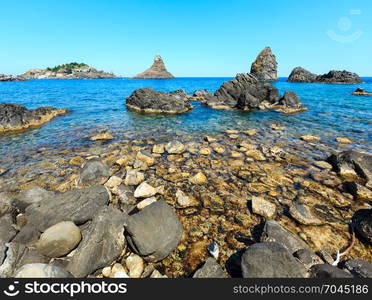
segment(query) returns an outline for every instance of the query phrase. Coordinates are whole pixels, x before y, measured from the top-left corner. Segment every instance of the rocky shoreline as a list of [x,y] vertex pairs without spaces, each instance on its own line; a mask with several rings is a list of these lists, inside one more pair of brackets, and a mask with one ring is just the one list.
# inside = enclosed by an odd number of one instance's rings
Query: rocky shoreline
[[[371,185],[372,155],[348,151],[329,156],[325,151],[321,160],[306,159],[293,154],[283,145],[258,141],[259,130],[248,129],[244,131],[232,130],[213,136],[162,141],[150,139],[107,144],[97,141],[94,147],[75,153],[69,161],[58,155],[49,162],[44,154],[43,161],[36,166],[26,165],[23,170],[5,172],[0,178],[1,223],[0,228],[0,277],[28,277],[31,271],[46,277],[173,277],[371,277]],[[318,141],[302,141],[312,147],[319,148]],[[337,250],[343,255],[337,262]]]

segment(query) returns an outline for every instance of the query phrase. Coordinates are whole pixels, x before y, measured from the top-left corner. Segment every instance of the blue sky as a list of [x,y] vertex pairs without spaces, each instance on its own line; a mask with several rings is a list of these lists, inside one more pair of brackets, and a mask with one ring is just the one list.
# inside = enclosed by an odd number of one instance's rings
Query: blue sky
[[87,0],[0,0],[0,73],[19,74],[31,68],[43,68],[73,61],[84,62],[101,69],[125,76],[131,76],[141,72],[151,65],[154,55],[160,54],[166,62],[168,70],[176,76],[234,76],[237,72],[249,72],[252,61],[265,46],[271,46],[279,64],[279,76],[287,76],[294,67],[302,66],[316,73],[324,73],[332,69],[345,69],[356,72],[362,76],[372,76],[372,1],[344,0],[314,0],[310,1],[286,0],[279,1],[223,0]]

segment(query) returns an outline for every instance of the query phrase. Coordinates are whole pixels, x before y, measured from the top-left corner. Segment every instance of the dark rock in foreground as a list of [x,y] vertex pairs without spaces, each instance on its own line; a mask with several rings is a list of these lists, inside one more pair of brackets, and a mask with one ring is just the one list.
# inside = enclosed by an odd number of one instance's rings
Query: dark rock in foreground
[[195,272],[193,278],[226,278],[226,276],[222,268],[216,260],[216,259],[212,257],[208,258],[203,266]]
[[357,211],[353,217],[353,224],[357,234],[363,238],[363,239],[371,244],[372,244],[372,209],[364,209]]
[[153,65],[148,69],[142,73],[139,74],[132,78],[137,79],[168,79],[175,78],[172,74],[168,72],[162,59],[161,56],[157,55],[158,56],[155,56]]
[[117,259],[122,252],[126,244],[124,234],[124,229],[125,215],[118,210],[112,207],[104,207],[97,212],[87,230],[83,235],[83,239],[77,249],[72,259],[67,266],[67,270],[75,276],[78,277],[84,277],[92,273],[96,270],[104,267],[110,264]]
[[361,260],[357,259],[350,259],[352,260],[348,260],[345,262],[343,264],[344,269],[348,270],[350,273],[356,277],[363,278],[372,278],[372,264],[366,261]]
[[207,100],[207,105],[217,109],[232,109],[232,108],[244,110],[271,109],[286,113],[292,113],[306,110],[301,104],[297,96],[292,92],[288,92],[282,97],[278,97],[278,90],[270,84],[262,84],[252,74],[238,74],[235,79],[223,83],[223,85],[214,93],[213,97],[209,97]]
[[292,71],[288,78],[287,82],[293,82],[316,83],[340,84],[352,84],[361,83],[362,81],[359,76],[355,73],[349,72],[344,70],[344,71],[331,70],[331,71],[325,74],[321,75],[317,75],[310,72],[300,67],[295,67]]
[[126,105],[129,109],[137,112],[150,113],[167,113],[171,114],[184,113],[192,109],[191,103],[190,105],[181,93],[175,92],[168,93],[155,91],[149,88],[135,90],[130,96],[126,98]]
[[179,220],[172,207],[162,200],[159,200],[148,206],[141,211],[133,215],[128,218],[126,228],[127,240],[135,252],[142,256],[149,261],[160,261],[169,255],[178,245],[181,239],[183,228]]
[[246,250],[242,257],[241,265],[244,278],[302,278],[306,276],[306,270],[304,266],[294,258],[288,250],[278,243],[274,243],[258,243],[251,246]]
[[25,81],[25,79],[23,77],[10,75],[0,74],[0,82],[11,81]]
[[317,264],[319,265],[314,265],[310,270],[310,276],[313,278],[354,278],[351,274],[340,269],[335,266],[334,266],[327,264]]
[[58,115],[62,115],[68,113],[68,111],[64,109],[59,109],[51,107],[43,107],[33,110],[29,110],[25,107],[17,104],[5,103],[0,103],[0,133],[4,132],[21,130],[29,128],[39,126],[49,121]]
[[259,54],[256,59],[252,64],[250,73],[256,77],[259,81],[275,81],[278,79],[277,76],[277,65],[276,58],[273,54],[270,47],[265,47]]
[[108,179],[110,174],[109,175],[109,170],[108,166],[101,161],[96,159],[92,159],[85,163],[81,172],[79,179],[79,184],[84,185],[104,184]]

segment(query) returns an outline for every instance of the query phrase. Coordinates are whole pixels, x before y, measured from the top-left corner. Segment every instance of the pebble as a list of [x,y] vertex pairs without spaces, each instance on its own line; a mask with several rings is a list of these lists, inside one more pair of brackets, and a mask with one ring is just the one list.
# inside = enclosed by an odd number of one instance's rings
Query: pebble
[[197,174],[190,178],[190,182],[194,183],[195,184],[203,184],[208,183],[208,179],[207,178],[202,172],[198,172]]
[[116,176],[112,176],[105,184],[106,187],[110,188],[114,188],[118,186],[122,183],[122,179],[120,177]]
[[277,209],[275,204],[271,203],[271,202],[260,197],[257,197],[253,196],[252,199],[252,211],[257,214],[270,219],[274,217]]
[[134,197],[137,198],[148,198],[154,196],[157,192],[156,188],[152,187],[152,186],[145,182],[142,182],[136,189],[134,193]]
[[138,209],[141,210],[153,203],[157,201],[156,197],[151,197],[146,199],[145,199],[138,203],[137,206]]
[[124,183],[127,185],[133,186],[138,185],[144,181],[145,179],[144,174],[135,170],[129,170],[126,175]]
[[143,259],[139,256],[135,254],[131,254],[126,260],[126,265],[129,271],[129,276],[132,278],[140,278],[144,270],[144,264]]

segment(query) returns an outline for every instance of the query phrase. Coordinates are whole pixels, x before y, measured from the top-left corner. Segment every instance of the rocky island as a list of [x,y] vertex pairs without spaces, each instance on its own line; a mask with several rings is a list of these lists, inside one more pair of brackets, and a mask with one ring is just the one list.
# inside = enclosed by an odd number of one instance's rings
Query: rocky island
[[325,74],[321,75],[317,75],[308,71],[301,67],[295,67],[292,71],[288,78],[287,82],[317,83],[340,84],[352,84],[361,83],[362,81],[358,75],[354,73],[347,71],[342,71],[332,70]]
[[252,64],[250,73],[256,77],[259,81],[275,81],[278,79],[277,76],[277,63],[275,55],[272,52],[270,47],[265,47],[259,54],[256,59]]
[[28,71],[21,75],[21,77],[29,79],[104,79],[119,78],[112,73],[100,71],[86,64],[73,62],[74,63],[70,63],[56,66],[52,68],[40,69],[33,69]]
[[68,111],[64,109],[59,109],[51,107],[43,107],[32,110],[29,110],[25,107],[17,104],[7,103],[0,103],[0,133],[21,130],[29,128],[34,127],[40,126],[54,118],[55,116],[62,115],[68,113]]
[[154,62],[152,66],[148,69],[141,73],[133,77],[133,79],[170,79],[175,78],[172,74],[168,72],[162,59],[161,56],[158,55],[154,57]]
[[4,74],[0,74],[0,82],[9,81],[25,81],[25,79],[19,76],[9,75]]

